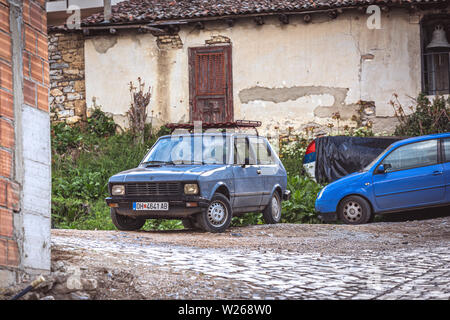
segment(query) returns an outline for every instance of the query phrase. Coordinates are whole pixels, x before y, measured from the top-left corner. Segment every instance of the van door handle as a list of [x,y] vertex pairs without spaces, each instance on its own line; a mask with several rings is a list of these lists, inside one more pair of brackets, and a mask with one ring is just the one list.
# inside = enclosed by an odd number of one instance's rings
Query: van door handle
[[255,172],[257,172],[257,174],[261,174],[261,170],[259,169]]
[[434,170],[433,175],[440,175],[444,173],[441,171],[435,171]]

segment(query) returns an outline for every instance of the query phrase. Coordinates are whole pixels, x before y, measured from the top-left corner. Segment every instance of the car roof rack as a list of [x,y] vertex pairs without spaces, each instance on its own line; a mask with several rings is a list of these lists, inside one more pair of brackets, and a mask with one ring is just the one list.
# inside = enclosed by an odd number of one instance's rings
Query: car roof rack
[[[259,135],[257,128],[261,126],[261,121],[241,120],[237,120],[232,122],[214,122],[216,123],[201,122],[201,129],[221,129],[236,128],[234,129],[243,128],[251,128],[255,129],[257,135]],[[189,133],[193,131],[195,126],[194,123],[170,123],[165,126],[170,129],[172,134],[175,129],[188,129]]]

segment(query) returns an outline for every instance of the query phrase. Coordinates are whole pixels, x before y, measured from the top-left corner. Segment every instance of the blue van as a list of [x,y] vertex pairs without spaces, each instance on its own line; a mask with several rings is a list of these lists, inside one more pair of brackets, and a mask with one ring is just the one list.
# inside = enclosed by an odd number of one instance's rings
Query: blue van
[[230,225],[232,217],[251,212],[262,212],[265,223],[275,224],[281,221],[281,202],[290,198],[290,192],[287,188],[287,175],[282,163],[266,138],[259,136],[237,133],[197,133],[165,136],[158,139],[137,168],[118,173],[109,179],[109,188],[110,196],[105,200],[111,208],[111,220],[119,230],[139,230],[147,219],[181,219],[185,228],[196,228],[211,232],[222,232]]
[[398,141],[391,145],[367,166],[363,170],[346,176],[324,187],[319,193],[316,200],[315,207],[323,221],[332,221],[338,219],[348,224],[360,224],[370,222],[374,214],[449,205],[450,201],[450,133],[438,134],[416,137]]

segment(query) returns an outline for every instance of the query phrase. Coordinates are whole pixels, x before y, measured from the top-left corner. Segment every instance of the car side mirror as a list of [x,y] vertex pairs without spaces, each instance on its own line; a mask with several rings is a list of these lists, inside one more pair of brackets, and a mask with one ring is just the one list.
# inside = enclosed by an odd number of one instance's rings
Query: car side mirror
[[388,169],[390,169],[392,167],[391,164],[385,163],[387,164],[382,164],[378,167],[377,172],[381,174],[386,173]]

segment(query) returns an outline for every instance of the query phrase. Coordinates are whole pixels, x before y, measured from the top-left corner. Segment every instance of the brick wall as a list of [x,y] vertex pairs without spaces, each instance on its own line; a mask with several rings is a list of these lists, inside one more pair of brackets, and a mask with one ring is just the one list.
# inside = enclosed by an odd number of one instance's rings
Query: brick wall
[[[25,108],[31,108],[48,117],[49,68],[48,57],[45,4],[45,0],[24,0],[20,7],[17,1],[0,0],[0,287],[14,283],[21,272],[34,267],[29,265],[25,267],[23,258],[30,255],[24,244],[28,241],[38,240],[23,223],[28,220],[23,199],[29,192],[24,190],[27,181],[24,177],[38,174],[25,165],[26,154],[30,151],[26,148],[27,143],[34,144],[29,139],[48,140],[49,129],[44,126],[35,130],[40,133],[33,136],[26,136],[26,132],[36,124],[32,121],[27,123],[23,123],[24,115],[28,114]],[[40,151],[32,150],[34,156],[40,157]],[[44,269],[39,266],[35,269]]]
[[44,7],[45,0],[24,0],[23,10],[24,30],[23,70],[24,82],[24,101],[27,105],[38,108],[47,112],[48,110],[49,67],[46,27],[47,22]]
[[18,196],[16,192],[18,188],[16,183],[13,178],[13,159],[15,142],[14,129],[13,81],[12,78],[12,64],[11,35],[9,23],[9,3],[5,0],[0,0],[0,266],[15,267],[19,265],[18,245],[15,239],[13,229],[13,212],[18,210]]

